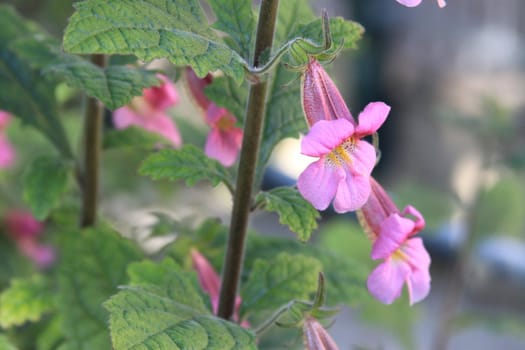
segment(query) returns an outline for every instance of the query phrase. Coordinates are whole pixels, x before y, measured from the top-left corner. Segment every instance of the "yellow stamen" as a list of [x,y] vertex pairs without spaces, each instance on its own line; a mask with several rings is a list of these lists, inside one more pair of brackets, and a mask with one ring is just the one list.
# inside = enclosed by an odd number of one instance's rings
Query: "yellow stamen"
[[330,164],[337,166],[341,166],[343,164],[351,164],[352,162],[351,153],[353,153],[355,149],[356,141],[353,137],[351,137],[344,140],[341,144],[334,148],[334,150],[328,154],[327,153],[327,158]]

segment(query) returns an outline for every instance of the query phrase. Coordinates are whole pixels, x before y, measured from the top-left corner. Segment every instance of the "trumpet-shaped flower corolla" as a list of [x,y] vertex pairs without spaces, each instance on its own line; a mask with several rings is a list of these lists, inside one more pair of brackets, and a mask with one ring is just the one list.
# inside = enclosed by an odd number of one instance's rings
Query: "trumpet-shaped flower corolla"
[[342,118],[334,120],[320,120],[314,123],[308,134],[303,137],[301,144],[301,152],[308,156],[320,158],[311,164],[300,174],[297,184],[300,193],[316,208],[320,210],[326,209],[332,200],[336,212],[342,213],[356,210],[364,205],[370,194],[370,185],[369,178],[376,161],[376,153],[374,147],[362,138],[366,136],[374,134],[384,122],[390,110],[389,106],[381,102],[375,102],[367,105],[359,116],[357,125],[346,118]]
[[346,119],[354,124],[354,120],[339,91],[336,86],[327,73],[317,60],[311,58],[302,77],[301,99],[307,123],[311,128],[317,121],[324,120],[329,120]]
[[16,155],[15,151],[12,145],[8,141],[4,131],[11,119],[11,115],[7,112],[0,110],[0,168],[7,168],[13,165]]
[[[414,7],[420,5],[420,3],[423,1],[421,0],[395,0],[399,3],[405,6],[410,7]],[[442,8],[446,6],[446,1],[444,0],[437,0],[438,4],[439,7]]]
[[44,230],[44,225],[33,217],[30,213],[19,210],[10,210],[5,215],[4,220],[7,232],[14,241],[15,241],[20,252],[41,268],[45,268],[51,265],[55,259],[55,252],[52,246],[42,244],[38,240],[38,238]]
[[205,121],[210,127],[210,131],[207,138],[205,146],[205,152],[208,157],[215,159],[225,166],[230,166],[234,164],[237,158],[242,142],[243,130],[236,126],[236,119],[234,115],[226,109],[218,106],[213,102],[208,99],[204,92],[204,88],[208,85],[212,83],[213,78],[210,73],[204,78],[198,78],[191,68],[186,68],[186,78],[189,90],[197,105],[205,111]]
[[369,236],[374,241],[371,256],[374,260],[383,259],[382,263],[375,268],[368,278],[367,285],[371,294],[385,304],[390,304],[400,296],[403,286],[406,283],[408,289],[409,299],[411,305],[424,299],[429,294],[431,278],[429,272],[431,259],[423,244],[422,239],[414,236],[425,227],[425,221],[421,214],[411,206],[407,206],[401,213],[381,186],[372,177],[370,180],[372,191],[369,199],[358,214],[360,222]]
[[[220,277],[205,257],[195,249],[191,249],[191,253],[192,261],[194,270],[197,272],[199,281],[201,287],[210,297],[213,312],[217,315],[219,303],[220,283]],[[237,296],[235,302],[235,307],[233,319],[238,323],[239,317],[239,311],[242,301],[239,295]],[[247,321],[243,321],[240,325],[246,328],[250,327],[250,325]]]
[[117,129],[123,129],[132,126],[137,126],[149,131],[159,134],[171,142],[174,147],[181,147],[182,141],[179,132],[170,116],[166,114],[165,110],[176,104],[180,100],[174,84],[164,75],[158,74],[157,76],[162,82],[160,85],[144,89],[142,96],[136,97],[126,106],[119,108],[113,112],[113,121]]

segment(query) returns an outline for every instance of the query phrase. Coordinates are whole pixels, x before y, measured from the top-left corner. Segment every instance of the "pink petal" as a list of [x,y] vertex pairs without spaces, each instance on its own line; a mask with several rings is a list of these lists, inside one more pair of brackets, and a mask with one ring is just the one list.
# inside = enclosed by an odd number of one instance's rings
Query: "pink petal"
[[351,155],[352,159],[352,162],[349,166],[352,172],[352,173],[364,176],[369,177],[376,163],[376,152],[373,146],[366,141],[358,140],[355,144],[355,148]]
[[322,120],[317,122],[313,125],[308,134],[303,137],[301,144],[301,153],[309,156],[318,157],[330,153],[334,148],[338,146],[346,139],[353,135],[354,129],[353,125],[347,119],[339,119],[330,121]]
[[358,125],[355,131],[357,137],[362,137],[366,135],[370,135],[375,133],[385,121],[390,111],[391,107],[386,104],[382,102],[372,102],[367,105],[363,111],[359,114],[358,121]]
[[405,242],[401,248],[401,250],[408,258],[408,260],[413,269],[428,269],[431,263],[431,259],[424,245],[423,240],[419,237],[409,239]]
[[0,135],[0,169],[5,168],[7,168],[13,165],[15,161],[16,157],[16,152],[15,150],[5,137],[1,134]]
[[410,271],[410,266],[402,261],[395,261],[389,258],[374,269],[368,278],[367,285],[369,292],[378,300],[385,304],[391,304],[394,300],[400,296],[403,285]]
[[179,96],[175,86],[171,80],[166,76],[161,74],[157,74],[157,77],[163,82],[158,86],[154,86],[143,90],[143,97],[147,102],[153,109],[162,111],[176,104],[179,100]]
[[116,129],[123,129],[133,125],[143,127],[144,121],[141,115],[140,115],[134,110],[128,106],[124,106],[117,109],[113,112],[113,123]]
[[24,239],[17,241],[19,249],[23,254],[34,262],[38,267],[43,268],[49,267],[55,260],[55,251],[53,247],[46,245],[39,244],[36,240],[29,238],[24,238]]
[[179,132],[172,118],[166,114],[162,112],[158,112],[148,117],[145,124],[143,125],[144,129],[155,132],[169,140],[170,140],[174,147],[180,147],[182,144],[182,140]]
[[219,276],[209,262],[201,253],[194,249],[192,249],[191,254],[193,266],[198,275],[200,285],[203,290],[209,294],[214,314],[216,314],[218,309],[219,296],[220,288],[220,278]]
[[437,0],[438,1],[438,5],[441,9],[442,8],[446,6],[446,1],[444,0]]
[[410,306],[426,298],[430,291],[431,285],[431,278],[428,269],[417,269],[410,274],[407,281],[407,285],[409,296]]
[[405,242],[408,236],[413,230],[414,226],[414,222],[411,220],[403,217],[398,214],[393,214],[383,221],[379,235],[373,245],[371,253],[372,260],[386,258],[399,249],[401,245]]
[[405,6],[410,7],[414,7],[419,5],[422,1],[423,0],[395,0],[399,3]]
[[424,218],[420,212],[415,208],[414,207],[409,205],[410,206],[405,207],[402,214],[405,216],[410,215],[416,218],[414,229],[411,235],[415,235],[416,234],[425,228],[425,222]]
[[44,224],[36,219],[31,213],[21,210],[17,210],[16,209],[7,211],[4,218],[6,228],[8,233],[16,240],[24,238],[35,238],[43,232],[44,228]]
[[301,94],[302,92],[302,103],[307,122],[311,128],[317,122],[321,120],[334,120],[342,118],[346,119],[353,123],[353,119],[338,89],[324,69],[315,59],[311,59],[303,76]]
[[208,135],[208,137],[205,146],[205,152],[208,157],[218,160],[223,165],[228,167],[234,164],[237,158],[242,142],[243,129],[235,127],[228,130],[221,130],[217,128],[213,128]]
[[309,165],[299,176],[297,183],[298,189],[302,196],[312,204],[317,210],[324,210],[328,207],[336,192],[337,187],[341,177],[344,177],[344,170],[342,169],[327,165],[323,159],[321,159]]
[[362,207],[366,202],[370,194],[370,185],[368,176],[354,175],[346,172],[346,176],[340,179],[334,201],[334,210],[339,213],[343,213],[356,210]]

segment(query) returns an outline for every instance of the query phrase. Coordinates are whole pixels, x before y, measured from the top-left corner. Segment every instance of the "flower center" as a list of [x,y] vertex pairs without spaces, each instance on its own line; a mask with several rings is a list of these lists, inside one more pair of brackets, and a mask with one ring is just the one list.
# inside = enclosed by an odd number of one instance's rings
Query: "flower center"
[[357,140],[353,137],[348,137],[350,138],[345,139],[342,143],[333,149],[327,156],[327,160],[330,165],[340,166],[343,164],[348,164],[352,163],[351,153],[353,153],[355,149]]
[[219,129],[225,131],[227,131],[231,129],[235,126],[235,121],[234,119],[227,116],[223,116],[225,117],[222,117],[217,121],[216,126]]

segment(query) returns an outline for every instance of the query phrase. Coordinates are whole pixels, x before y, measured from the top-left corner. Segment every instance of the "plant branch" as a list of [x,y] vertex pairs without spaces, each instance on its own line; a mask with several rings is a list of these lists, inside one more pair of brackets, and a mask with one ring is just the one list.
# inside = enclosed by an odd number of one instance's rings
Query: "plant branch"
[[[223,270],[223,277],[221,286],[218,315],[225,319],[230,319],[233,313],[238,285],[243,263],[245,242],[249,213],[252,206],[252,193],[256,170],[264,117],[267,91],[267,83],[264,81],[251,85],[246,113],[242,147],[240,157],[231,221]],[[263,0],[260,9],[256,38],[253,67],[259,66],[262,53],[272,48],[279,0]]]
[[[82,198],[81,227],[85,227],[94,226],[96,219],[98,202],[100,162],[104,107],[101,102],[91,96],[87,98],[84,120],[83,151],[83,156],[80,174],[79,175],[82,194]],[[106,56],[96,54],[91,56],[91,62],[102,68],[106,66]]]

